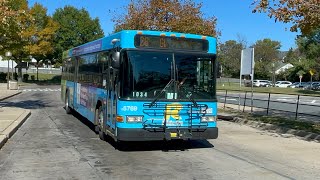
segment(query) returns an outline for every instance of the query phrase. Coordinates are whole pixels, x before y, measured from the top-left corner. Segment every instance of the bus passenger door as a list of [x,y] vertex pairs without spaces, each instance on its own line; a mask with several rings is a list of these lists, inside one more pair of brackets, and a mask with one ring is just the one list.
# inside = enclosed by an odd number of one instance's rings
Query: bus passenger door
[[108,84],[107,103],[107,124],[110,128],[109,129],[114,132],[116,125],[116,114],[117,116],[116,109],[117,91],[115,85],[116,85],[117,75],[117,70],[113,69],[114,68],[109,68]]
[[72,71],[74,76],[73,77],[73,83],[74,81],[73,88],[72,96],[73,103],[72,101],[73,107],[77,112],[79,106],[80,96],[80,90],[78,86],[79,82],[79,74],[78,69],[79,71],[78,64],[78,58],[80,57],[74,57],[73,59],[72,57],[73,69]]

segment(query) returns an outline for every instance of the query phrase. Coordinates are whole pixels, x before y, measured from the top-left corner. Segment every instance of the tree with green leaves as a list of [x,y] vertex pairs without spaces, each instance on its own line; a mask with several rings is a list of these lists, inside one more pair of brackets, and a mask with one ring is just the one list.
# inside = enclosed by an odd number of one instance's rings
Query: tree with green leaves
[[[39,62],[40,60],[44,60],[48,59],[48,57],[52,56],[54,52],[53,44],[54,36],[59,27],[58,23],[54,22],[52,18],[51,17],[47,15],[47,9],[40,4],[36,3],[35,3],[33,7],[30,9],[29,13],[32,17],[33,21],[29,23],[25,32],[23,35],[28,41],[27,45],[23,47],[26,53],[30,55],[37,60],[37,67],[38,69]],[[38,74],[37,76],[37,81],[38,79]]]
[[78,9],[74,7],[70,6],[65,6],[64,8],[60,8],[55,11],[53,15],[53,20],[59,24],[59,28],[55,35],[54,48],[55,46],[55,56],[61,60],[63,51],[100,38],[104,36],[103,30],[100,25],[99,18],[92,19],[89,14],[87,10],[83,9]]
[[298,47],[298,50],[300,54],[299,58],[306,59],[306,63],[308,63],[308,69],[306,69],[306,72],[309,72],[312,68],[315,72],[314,79],[318,80],[319,79],[320,67],[319,65],[320,61],[320,28],[311,33],[306,35],[302,35],[297,38],[296,43]]
[[274,41],[270,39],[262,39],[264,40],[259,40],[253,45],[254,49],[255,69],[255,77],[258,78],[265,78],[271,76],[273,71],[275,71],[275,63],[279,60],[278,57],[279,51],[281,47],[281,43],[277,41]]
[[288,23],[292,23],[293,25],[290,30],[295,31],[301,30],[302,34],[307,34],[312,33],[315,29],[319,28],[320,20],[320,5],[319,0],[254,0],[253,5],[255,6],[253,12],[267,12],[269,17],[281,22]]
[[[29,43],[28,38],[24,35],[28,31],[27,29],[30,24],[34,23],[33,19],[29,13],[29,9],[28,4],[26,0],[12,0],[8,1],[2,1],[1,3],[2,7],[8,12],[2,12],[0,13],[3,18],[2,20],[3,24],[0,25],[0,34],[1,32],[0,41],[0,54],[3,55],[6,51],[10,51],[12,54],[11,60],[12,58],[18,65],[26,57],[28,56],[28,52],[25,51],[24,47]],[[22,71],[20,67],[18,70],[19,74],[18,79],[21,79],[22,75]]]
[[297,83],[300,79],[299,78],[300,75],[303,76],[303,81],[309,81],[310,79],[310,74],[308,73],[311,68],[312,67],[314,66],[314,62],[310,61],[310,60],[303,57],[300,57],[293,62],[291,63],[295,66],[287,71],[289,71],[288,79],[291,81],[296,81]]
[[293,64],[291,63],[295,62],[295,60],[299,58],[300,55],[301,57],[301,54],[299,50],[297,49],[290,48],[288,52],[286,54],[283,60],[284,63],[289,63]]
[[54,49],[53,48],[53,42],[54,36],[59,27],[58,23],[54,22],[52,18],[51,17],[47,15],[47,9],[40,4],[36,3],[35,3],[33,7],[31,8],[29,12],[33,19],[33,23],[30,23],[26,30],[24,34],[23,34],[25,38],[27,38],[29,43],[24,47],[26,52],[27,52],[35,58],[38,59],[42,59],[53,53]]
[[[26,61],[30,60],[29,56],[31,55],[38,60],[42,59],[53,53],[52,43],[55,32],[58,28],[58,24],[53,21],[51,17],[47,15],[47,10],[40,4],[36,3],[33,7],[29,8],[26,0],[12,0],[1,4],[7,6],[4,8],[9,10],[10,17],[5,16],[3,17],[8,19],[4,20],[8,24],[2,24],[0,31],[5,34],[2,36],[4,40],[0,51],[11,51],[13,58],[17,64],[21,63],[22,61]],[[18,71],[18,77],[22,78],[22,70],[20,65]]]
[[246,46],[245,45],[234,40],[229,40],[219,45],[218,52],[219,62],[222,67],[223,70],[222,75],[225,77],[232,77],[236,78],[239,77],[240,73],[241,53],[242,49]]
[[195,3],[191,0],[131,0],[131,1],[126,8],[127,10],[126,14],[115,14],[113,20],[115,23],[115,32],[125,29],[149,30],[170,31],[198,34],[212,36],[216,36],[220,34],[216,29],[217,18],[213,16],[214,17],[205,17],[201,11],[202,3]]
[[27,41],[23,38],[22,34],[26,31],[27,22],[32,20],[31,16],[28,13],[28,5],[26,0],[0,0],[0,22],[1,20],[0,27],[0,55],[4,55],[6,51],[11,51],[15,59],[19,57],[22,53],[23,47]]

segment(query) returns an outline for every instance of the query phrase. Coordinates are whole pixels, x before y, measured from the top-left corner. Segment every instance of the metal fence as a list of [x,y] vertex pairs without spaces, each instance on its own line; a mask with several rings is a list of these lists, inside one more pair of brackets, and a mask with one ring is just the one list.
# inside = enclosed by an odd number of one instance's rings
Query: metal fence
[[[61,69],[59,68],[39,68],[38,71],[39,74],[57,74],[57,75],[61,74]],[[22,73],[26,74],[29,73],[35,73],[33,74],[37,73],[37,69],[35,68],[29,68],[28,70],[24,69],[22,69]],[[9,68],[4,67],[0,67],[0,72],[2,72],[7,73],[8,69]],[[12,71],[15,72],[17,72],[17,69],[9,69],[9,72],[12,73]]]
[[306,115],[307,116],[311,116],[316,118],[316,120],[319,120],[320,114],[320,96],[309,95],[301,94],[300,95],[294,94],[269,93],[258,93],[254,92],[252,97],[252,91],[243,91],[227,90],[222,91],[218,91],[217,95],[219,103],[223,103],[223,107],[225,108],[227,103],[228,104],[238,105],[239,110],[244,112],[246,108],[250,107],[252,113],[256,109],[265,110],[261,111],[266,115],[277,113],[287,116],[289,115],[294,117],[296,119],[307,119]]

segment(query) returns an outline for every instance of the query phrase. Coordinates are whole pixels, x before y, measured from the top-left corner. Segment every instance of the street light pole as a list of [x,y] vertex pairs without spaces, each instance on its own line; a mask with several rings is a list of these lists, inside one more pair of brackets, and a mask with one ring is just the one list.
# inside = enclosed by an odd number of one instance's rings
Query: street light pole
[[272,73],[273,71],[272,77],[272,81],[274,82],[272,82],[274,86],[275,84],[275,65],[276,64],[272,63]]
[[8,65],[7,78],[7,89],[9,89],[9,78],[10,80],[9,75],[10,75],[9,73],[10,71],[9,70],[10,62],[9,64],[10,58],[12,55],[13,54],[9,51],[8,50],[5,54],[5,55],[8,59]]
[[14,80],[14,76],[13,67],[13,61],[11,60],[12,67],[11,68],[11,74],[12,72],[11,80]]

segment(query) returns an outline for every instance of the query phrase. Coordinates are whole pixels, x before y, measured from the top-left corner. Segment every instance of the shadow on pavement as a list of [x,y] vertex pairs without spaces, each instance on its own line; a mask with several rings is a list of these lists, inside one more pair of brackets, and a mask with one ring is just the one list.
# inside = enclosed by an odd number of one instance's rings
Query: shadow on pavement
[[165,152],[186,151],[192,149],[212,148],[214,147],[211,143],[206,140],[185,140],[157,141],[134,141],[126,142],[120,141],[122,142],[115,142],[111,137],[107,137],[107,142],[111,144],[114,148],[119,150],[120,151],[130,152],[139,151],[160,151],[158,150]]
[[[144,141],[122,142],[124,141],[119,142],[115,142],[114,139],[108,136],[106,142],[113,146],[114,148],[119,150],[120,151],[128,151],[126,152],[135,151],[158,151],[160,150],[165,152],[176,151],[184,151],[190,149],[211,148],[215,147],[208,141],[206,140],[188,140],[182,141],[184,140],[158,141]],[[93,131],[94,131],[95,128],[93,123],[92,123],[77,112],[73,111],[72,115]]]
[[[72,110],[72,115],[77,119],[82,122],[82,123],[88,127],[93,131],[95,131],[95,127],[93,123],[78,113],[74,110]],[[65,107],[62,108],[65,110]]]
[[48,104],[41,100],[24,100],[22,101],[14,102],[2,101],[0,102],[0,106],[3,107],[15,107],[27,109],[42,109],[46,107],[51,107],[49,106],[48,105]]

